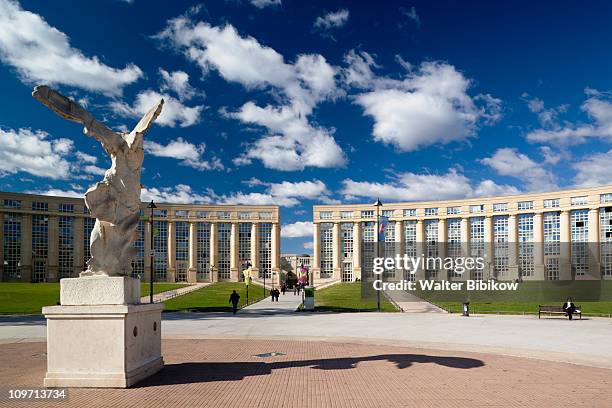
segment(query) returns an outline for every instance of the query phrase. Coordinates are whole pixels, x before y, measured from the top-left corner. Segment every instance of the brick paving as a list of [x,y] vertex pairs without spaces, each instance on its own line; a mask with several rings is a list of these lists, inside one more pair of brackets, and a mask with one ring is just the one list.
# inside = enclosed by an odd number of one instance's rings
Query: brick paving
[[[314,408],[393,407],[612,407],[612,370],[530,359],[476,353],[441,351],[402,347],[305,341],[220,340],[163,340],[163,350],[166,366],[164,370],[131,389],[70,389],[68,401],[51,403],[39,401],[30,403],[0,401],[0,407],[192,407],[310,407]],[[0,388],[40,387],[46,366],[45,343],[14,343],[2,345],[0,355]],[[278,352],[286,354],[262,359],[254,355],[268,352]]]

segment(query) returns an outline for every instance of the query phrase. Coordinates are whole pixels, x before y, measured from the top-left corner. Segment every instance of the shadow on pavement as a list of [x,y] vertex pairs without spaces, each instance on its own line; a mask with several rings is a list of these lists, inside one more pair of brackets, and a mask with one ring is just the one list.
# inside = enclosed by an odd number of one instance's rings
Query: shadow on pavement
[[250,376],[270,375],[274,369],[301,367],[309,367],[320,370],[336,370],[355,369],[358,363],[366,361],[387,361],[395,363],[397,369],[405,369],[416,363],[431,363],[458,369],[468,369],[481,367],[485,365],[483,361],[471,358],[444,356],[434,356],[415,354],[384,354],[371,356],[290,361],[264,362],[191,362],[166,365],[160,372],[136,385],[136,388],[140,388],[165,385],[196,383],[222,381],[238,381]]

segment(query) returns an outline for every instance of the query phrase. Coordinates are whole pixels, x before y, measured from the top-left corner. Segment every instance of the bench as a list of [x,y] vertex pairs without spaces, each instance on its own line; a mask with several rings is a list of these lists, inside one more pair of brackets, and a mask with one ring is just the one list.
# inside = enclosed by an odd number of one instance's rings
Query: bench
[[[538,318],[540,318],[542,313],[553,315],[554,314],[558,314],[565,315],[566,313],[563,309],[563,307],[561,306],[539,305],[539,309]],[[574,315],[578,315],[581,320],[581,308],[580,306],[576,306],[576,311],[572,314]]]

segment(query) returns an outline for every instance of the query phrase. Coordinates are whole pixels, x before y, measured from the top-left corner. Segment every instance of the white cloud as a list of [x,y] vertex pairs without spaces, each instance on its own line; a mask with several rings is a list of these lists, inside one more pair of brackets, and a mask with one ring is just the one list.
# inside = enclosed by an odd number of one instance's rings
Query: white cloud
[[112,68],[102,62],[96,57],[87,57],[79,50],[71,47],[68,36],[50,25],[39,15],[22,9],[17,1],[5,0],[0,0],[0,59],[16,69],[23,81],[30,83],[60,84],[77,87],[91,91],[99,91],[104,93],[117,95],[121,94],[123,87],[136,81],[142,76],[142,71],[135,65],[129,64],[123,69]]
[[75,155],[77,159],[83,162],[94,164],[97,162],[97,157],[90,155],[80,151],[76,151]]
[[191,98],[195,95],[196,91],[189,83],[189,75],[183,71],[179,71],[169,72],[161,68],[159,70],[162,80],[161,90],[164,91],[169,90],[175,92],[181,101],[187,100]]
[[433,174],[417,174],[409,172],[398,175],[392,182],[383,183],[375,182],[355,181],[351,179],[343,179],[341,192],[347,199],[366,198],[372,200],[378,198],[389,201],[418,201],[440,199],[455,199],[468,197],[498,195],[504,193],[513,193],[518,190],[511,186],[500,186],[489,180],[485,180],[476,185],[472,184],[469,179],[451,168],[446,174],[439,175]]
[[242,165],[250,164],[253,159],[261,160],[266,167],[286,171],[303,169],[307,167],[339,167],[346,163],[344,153],[333,138],[333,129],[327,129],[312,123],[308,119],[316,105],[325,100],[333,99],[341,93],[336,84],[336,70],[320,54],[300,55],[293,64],[285,62],[283,56],[271,48],[261,44],[254,37],[242,37],[232,25],[215,27],[203,22],[195,24],[187,17],[183,16],[170,21],[167,28],[156,37],[182,50],[188,59],[198,64],[205,74],[214,69],[227,81],[238,83],[248,89],[268,92],[279,104],[262,107],[252,102],[247,102],[234,113],[225,108],[222,113],[227,117],[237,119],[247,124],[254,124],[265,128],[268,134],[247,145],[244,153],[233,162]]
[[273,6],[273,7],[282,5],[282,0],[250,0],[250,3],[254,6],[260,9],[268,7]]
[[0,129],[0,170],[0,175],[12,174],[22,171],[40,177],[55,179],[66,179],[70,177],[70,164],[66,158],[70,153],[73,147],[73,141],[63,138],[52,140],[46,132],[27,129],[14,130],[10,129]]
[[574,185],[578,187],[588,187],[606,185],[610,184],[612,169],[612,150],[609,151],[588,155],[584,157],[572,164],[572,168],[577,172],[574,178]]
[[[411,21],[418,27],[422,26],[421,25],[421,21],[419,15],[418,15],[415,7],[411,6],[409,9],[401,8],[400,9],[401,14],[406,17]],[[400,24],[400,29],[403,25],[404,24]]]
[[545,191],[554,189],[557,187],[554,181],[553,174],[545,169],[540,163],[537,163],[524,154],[513,148],[500,148],[490,157],[482,159],[481,162],[495,170],[499,175],[513,177],[524,182],[528,191]]
[[205,144],[203,143],[196,145],[185,140],[179,137],[178,139],[172,140],[166,145],[161,144],[150,140],[145,140],[144,147],[147,153],[157,157],[163,157],[176,159],[181,161],[181,164],[190,167],[200,170],[223,170],[224,167],[219,158],[215,157],[209,161],[201,158],[205,151]]
[[[585,143],[589,138],[597,138],[608,142],[612,142],[612,104],[609,100],[609,94],[588,88],[584,91],[588,97],[582,105],[581,110],[586,113],[591,120],[591,123],[565,123],[561,126],[555,122],[557,112],[551,113],[544,109],[543,102],[529,107],[534,111],[539,114],[540,121],[543,125],[550,125],[550,126],[535,130],[527,134],[527,140],[538,143],[550,144],[561,147]],[[561,112],[565,112],[567,105],[562,105],[563,109]],[[542,114],[546,114],[545,119],[540,118]]]
[[[401,65],[409,69],[403,81],[384,77],[377,77],[371,70],[376,66],[372,57],[365,52],[359,53],[352,51],[344,57],[349,67],[344,70],[345,83],[350,86],[360,87],[368,91],[355,96],[355,102],[364,109],[364,114],[374,119],[373,135],[375,140],[395,146],[400,152],[414,151],[426,146],[465,140],[474,135],[480,124],[493,124],[501,118],[501,101],[487,94],[482,94],[472,97],[467,92],[472,82],[452,65],[441,62],[425,62],[415,69],[405,62]],[[480,101],[482,106],[477,106]]]
[[297,222],[283,225],[281,229],[281,236],[286,238],[309,237],[313,235],[314,223],[309,221],[303,222],[302,220]]
[[291,197],[277,197],[267,193],[261,193],[255,192],[249,193],[238,192],[227,195],[218,196],[218,197],[215,201],[221,204],[239,205],[277,205],[285,207],[293,207],[301,203],[298,199]]
[[313,249],[313,242],[312,242],[308,241],[310,242],[306,242],[303,244],[303,248],[306,249]]
[[141,191],[141,200],[144,202],[148,202],[152,200],[158,203],[205,203],[203,204],[211,203],[211,199],[207,196],[195,193],[190,186],[183,184],[179,184],[173,187],[159,187],[143,188]]
[[28,193],[33,194],[49,196],[62,197],[84,198],[85,191],[66,190],[58,189],[51,188],[51,189],[44,190],[28,191]]
[[318,180],[295,182],[284,181],[279,183],[269,183],[253,178],[245,182],[251,187],[264,186],[264,192],[253,192],[249,193],[237,192],[229,195],[219,196],[216,198],[219,202],[227,204],[254,204],[263,205],[274,204],[286,207],[293,207],[299,205],[302,200],[312,200],[327,203],[332,201],[329,197],[329,191],[323,182]]
[[322,16],[317,17],[314,23],[314,27],[318,29],[327,30],[332,28],[336,28],[344,26],[347,22],[349,18],[349,11],[346,9],[341,9],[335,12],[330,12]]
[[116,113],[123,116],[137,118],[139,119],[145,114],[163,98],[164,104],[162,112],[155,122],[156,123],[163,126],[175,127],[177,124],[181,127],[187,127],[196,124],[200,121],[200,116],[205,105],[199,105],[191,107],[185,106],[177,99],[165,93],[161,93],[151,90],[146,90],[139,93],[133,106],[130,106],[124,102],[118,101],[113,101],[110,105],[112,110]]

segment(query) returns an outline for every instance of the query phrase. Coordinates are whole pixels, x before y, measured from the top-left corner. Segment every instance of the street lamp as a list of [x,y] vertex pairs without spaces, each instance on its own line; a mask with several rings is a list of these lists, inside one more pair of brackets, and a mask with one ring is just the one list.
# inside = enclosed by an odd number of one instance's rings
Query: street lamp
[[[375,201],[374,205],[376,208],[376,249],[375,253],[377,259],[380,255],[379,256],[380,239],[380,213],[379,215],[380,207],[383,205],[381,201],[377,198],[376,203]],[[379,312],[381,311],[380,302],[380,290],[377,290],[377,311]]]
[[153,272],[154,256],[154,222],[153,224],[154,211],[157,207],[152,199],[147,208],[151,209],[150,214],[150,240],[151,244],[150,253],[150,303],[153,303],[153,286],[154,276]]

